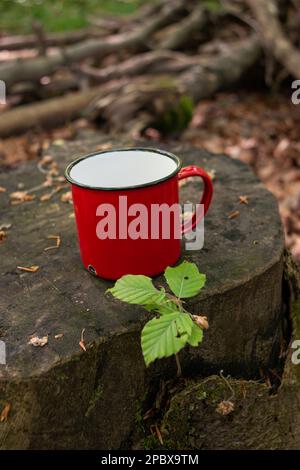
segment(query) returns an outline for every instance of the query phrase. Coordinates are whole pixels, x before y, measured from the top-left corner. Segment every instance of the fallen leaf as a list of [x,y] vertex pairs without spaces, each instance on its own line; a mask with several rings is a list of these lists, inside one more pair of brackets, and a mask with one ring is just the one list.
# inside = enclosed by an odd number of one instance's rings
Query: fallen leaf
[[0,230],[0,242],[4,241],[4,240],[6,237],[6,232],[4,230]]
[[193,215],[193,212],[189,211],[185,211],[184,213],[180,214],[181,218],[182,221],[186,222],[186,221],[191,219]]
[[5,188],[1,186],[0,187],[0,193],[6,192],[6,188]]
[[48,335],[46,336],[41,337],[35,336],[31,337],[28,343],[35,347],[44,347],[47,343],[48,345]]
[[6,404],[2,410],[0,417],[0,422],[4,422],[8,420],[8,416],[10,412],[11,408],[11,404],[7,403],[9,404]]
[[234,412],[234,404],[233,402],[224,400],[225,401],[220,402],[217,407],[216,410],[217,413],[224,416],[230,414],[233,410]]
[[49,194],[46,194],[40,197],[40,201],[43,202],[47,201],[52,197],[51,193],[47,193]]
[[72,193],[73,192],[69,191],[67,192],[63,194],[62,194],[60,199],[62,202],[71,203],[72,203]]
[[285,156],[285,152],[287,151],[290,146],[290,142],[289,139],[285,138],[283,138],[277,145],[274,150],[274,157],[278,159]]
[[63,146],[65,143],[66,142],[62,139],[57,139],[52,142],[52,143],[57,146]]
[[99,150],[108,150],[112,148],[113,147],[112,143],[102,143],[104,144],[100,144],[96,146],[96,149]]
[[20,204],[24,202],[31,201],[34,199],[35,199],[35,195],[28,194],[27,191],[16,191],[10,194],[10,199],[12,200],[11,204],[13,205]]
[[161,433],[158,426],[157,425],[156,423],[155,425],[151,425],[150,428],[151,433],[156,435],[161,445],[163,445],[163,441]]
[[58,249],[60,247],[61,243],[61,239],[59,235],[50,235],[46,238],[51,239],[52,239],[56,240],[56,244],[53,246],[51,246],[44,248],[44,251],[46,251],[54,249]]
[[40,161],[41,164],[47,164],[52,163],[53,159],[53,157],[49,155],[45,155],[45,157],[44,155]]
[[29,267],[16,266],[18,270],[27,272],[34,273],[38,271],[39,270],[39,266],[37,265],[33,265]]
[[0,225],[0,230],[9,230],[12,226],[13,225],[8,223]]
[[50,166],[49,174],[52,176],[58,176],[59,172],[58,168],[58,164],[57,163],[53,161]]
[[204,316],[192,315],[194,322],[202,329],[207,329],[209,328],[209,324],[206,316]]
[[79,346],[80,346],[82,350],[86,352],[86,349],[84,340],[84,336],[85,328],[84,328],[81,333],[81,338],[79,342]]
[[237,209],[236,211],[232,211],[232,212],[228,214],[228,218],[231,219],[233,219],[239,216],[240,213]]
[[199,178],[194,176],[187,178],[185,178],[179,181],[179,187],[185,186],[186,185],[191,182],[198,181]]
[[40,197],[40,201],[43,202],[50,200],[50,199],[63,188],[61,187],[63,186],[59,185],[49,193],[46,194]]
[[57,334],[53,337],[56,339],[61,339],[64,335],[64,333],[60,333],[58,334]]
[[241,196],[243,195],[239,196],[239,202],[240,204],[244,204],[248,205],[249,203],[249,201],[248,196]]
[[265,383],[265,384],[268,388],[272,388],[272,386],[269,376],[265,374],[262,368],[260,368],[259,371],[261,376]]
[[149,127],[144,131],[144,135],[148,138],[155,141],[160,141],[161,139],[161,133],[156,129]]
[[216,177],[216,170],[214,169],[210,169],[212,170],[208,170],[207,173],[210,177],[212,181],[214,181]]
[[63,176],[58,176],[53,179],[57,182],[66,183],[65,177]]
[[47,150],[49,148],[50,144],[51,143],[47,140],[45,140],[42,145],[43,150]]

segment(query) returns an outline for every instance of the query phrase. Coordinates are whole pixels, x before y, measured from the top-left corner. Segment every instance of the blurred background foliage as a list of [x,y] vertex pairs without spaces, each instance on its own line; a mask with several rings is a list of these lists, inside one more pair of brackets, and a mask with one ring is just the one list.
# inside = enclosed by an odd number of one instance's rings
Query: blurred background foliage
[[127,15],[133,12],[142,5],[149,2],[149,0],[1,0],[0,5],[0,30],[13,33],[24,33],[32,31],[32,20],[38,20],[46,31],[64,31],[78,29],[87,26],[88,22],[88,17],[95,14]]

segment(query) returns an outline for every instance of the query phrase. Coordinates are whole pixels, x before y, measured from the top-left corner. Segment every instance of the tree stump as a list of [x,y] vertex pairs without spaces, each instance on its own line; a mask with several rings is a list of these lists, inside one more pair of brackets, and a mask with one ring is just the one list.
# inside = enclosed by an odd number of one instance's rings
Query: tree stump
[[[284,288],[286,292],[285,302],[287,317],[290,321],[291,333],[291,347],[287,349],[284,355],[284,367],[280,368],[280,361],[277,362],[277,367],[269,371],[273,381],[273,387],[268,380],[260,381],[226,378],[216,375],[189,381],[182,390],[176,391],[169,399],[169,404],[166,409],[162,420],[161,429],[165,447],[173,449],[197,450],[202,449],[260,450],[289,449],[298,450],[300,445],[300,367],[292,358],[294,348],[293,341],[300,339],[300,269],[293,262],[288,253],[285,257],[285,265]],[[299,360],[299,352],[295,351],[297,358]]]
[[[38,198],[12,207],[8,196],[21,185],[28,189],[42,183],[44,176],[33,162],[0,175],[0,185],[8,189],[0,195],[1,224],[12,224],[1,244],[0,339],[6,343],[7,365],[0,365],[0,409],[9,403],[11,407],[7,420],[0,423],[0,449],[67,449],[71,448],[94,449],[130,448],[138,414],[146,401],[155,393],[160,378],[174,377],[177,371],[174,358],[159,361],[145,369],[140,344],[140,333],[147,316],[142,308],[120,302],[104,293],[113,283],[93,277],[81,265],[72,206],[61,201],[60,192],[44,203]],[[284,247],[282,229],[275,200],[246,165],[221,155],[213,155],[203,150],[169,146],[168,149],[181,156],[185,165],[194,163],[215,174],[215,194],[211,208],[205,220],[205,247],[199,251],[183,251],[182,258],[195,262],[207,277],[207,283],[201,294],[186,303],[191,312],[208,316],[210,326],[199,348],[185,348],[180,354],[184,376],[218,374],[220,370],[246,378],[256,378],[261,370],[277,364],[284,333],[282,288]],[[97,134],[91,134],[81,140],[54,144],[47,152],[57,163],[62,173],[67,163],[79,155],[100,149],[108,141]],[[181,188],[182,199],[196,201],[202,184],[194,181]],[[48,344],[43,347],[35,347],[28,343],[31,335],[48,336]],[[54,241],[47,239],[49,235],[61,236],[61,247],[44,251]],[[40,266],[36,273],[21,272],[16,266]],[[86,352],[80,348],[79,343],[83,329]],[[247,195],[250,204],[240,204],[239,196]],[[153,280],[157,285],[164,284],[163,277]],[[234,218],[229,217],[230,212],[239,210],[239,214]],[[129,142],[112,142],[118,147]]]

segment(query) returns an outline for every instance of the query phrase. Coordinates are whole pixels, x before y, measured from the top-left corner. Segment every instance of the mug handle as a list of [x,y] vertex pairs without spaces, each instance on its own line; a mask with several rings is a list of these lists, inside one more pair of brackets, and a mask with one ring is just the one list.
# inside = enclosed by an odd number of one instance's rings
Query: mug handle
[[[194,165],[190,165],[181,169],[178,174],[178,179],[179,181],[186,178],[193,176],[198,176],[202,178],[204,185],[204,189],[200,204],[204,205],[204,212],[202,216],[205,216],[209,208],[212,199],[213,193],[213,188],[212,181],[209,175],[202,169]],[[194,229],[202,218],[200,214],[195,211],[192,216],[191,220],[188,224],[184,223],[182,225],[182,233],[186,233]]]

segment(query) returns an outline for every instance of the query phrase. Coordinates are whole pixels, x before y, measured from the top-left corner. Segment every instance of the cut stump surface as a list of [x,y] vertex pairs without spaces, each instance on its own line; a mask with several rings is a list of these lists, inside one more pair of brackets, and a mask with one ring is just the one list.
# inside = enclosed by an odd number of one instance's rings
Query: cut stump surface
[[[68,187],[42,203],[38,196],[32,201],[12,206],[8,195],[23,185],[25,190],[40,184],[45,177],[33,162],[12,171],[0,173],[0,185],[8,189],[0,195],[1,224],[12,224],[0,246],[1,267],[0,280],[0,338],[6,344],[6,365],[0,365],[0,405],[12,404],[8,420],[0,425],[0,448],[127,448],[136,422],[136,413],[159,377],[173,375],[176,369],[174,358],[159,361],[147,370],[144,365],[140,345],[140,332],[147,316],[142,308],[122,303],[104,292],[114,283],[91,276],[81,265],[72,205],[61,201],[60,197]],[[211,208],[205,220],[205,245],[201,251],[183,251],[182,258],[196,263],[201,271],[207,275],[207,283],[201,294],[186,303],[192,312],[208,316],[210,326],[200,347],[185,349],[180,355],[184,374],[196,373],[218,373],[221,368],[228,373],[256,377],[260,368],[271,366],[278,357],[282,333],[282,320],[283,234],[275,199],[263,186],[246,165],[221,155],[214,155],[202,150],[170,146],[169,150],[182,157],[184,165],[195,164],[215,173],[215,193]],[[106,141],[102,136],[92,134],[83,140],[53,146],[46,151],[57,163],[62,174],[67,163],[82,154],[97,150]],[[202,184],[194,181],[180,188],[182,200],[198,202]],[[42,347],[29,344],[31,336],[48,337],[48,344]],[[44,251],[56,240],[48,240],[49,235],[60,236],[60,248]],[[39,271],[32,273],[17,270],[17,266],[26,266],[39,265]],[[83,328],[86,352],[79,347]],[[239,204],[239,196],[247,196],[249,204]],[[157,285],[164,284],[163,277],[153,279]],[[240,211],[236,218],[228,217],[233,211]],[[37,195],[50,192],[49,187]]]

